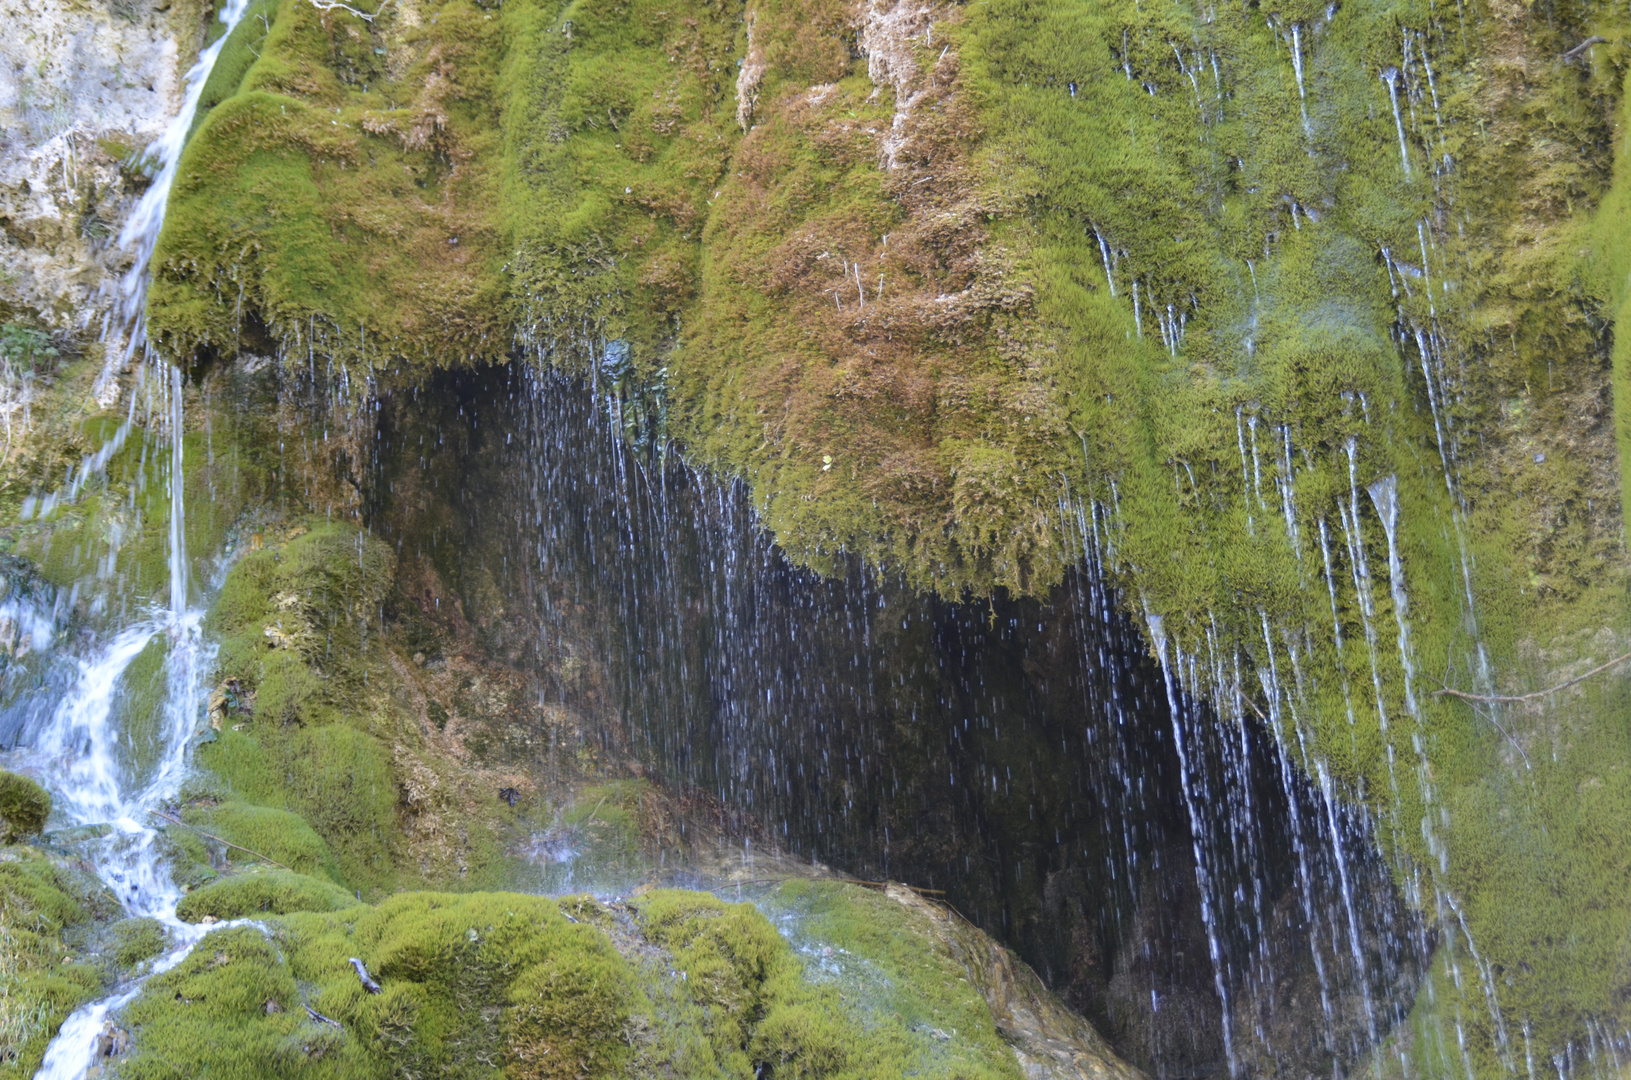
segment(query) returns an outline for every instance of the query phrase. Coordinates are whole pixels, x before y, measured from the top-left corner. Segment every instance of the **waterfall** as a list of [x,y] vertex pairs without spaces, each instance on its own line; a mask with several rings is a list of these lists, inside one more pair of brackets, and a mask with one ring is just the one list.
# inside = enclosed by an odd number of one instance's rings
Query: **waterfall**
[[[183,453],[182,378],[179,369],[169,368],[165,392],[171,449],[170,489],[169,604],[157,607],[73,661],[78,676],[44,727],[17,756],[33,767],[54,796],[55,810],[71,826],[107,826],[110,830],[89,853],[96,872],[131,916],[156,918],[168,928],[173,945],[152,964],[151,975],[182,961],[206,928],[182,923],[175,913],[181,894],[164,862],[158,833],[147,824],[149,813],[177,792],[188,768],[193,736],[200,717],[202,678],[211,656],[202,636],[203,606],[189,605],[187,553],[182,513],[185,478]],[[156,749],[150,762],[139,761],[122,742],[116,712],[122,679],[138,656],[155,645],[165,651],[166,691]],[[139,980],[77,1010],[66,1021],[51,1044],[37,1077],[41,1080],[79,1080],[94,1061],[99,1037],[109,1013],[132,999],[142,986]]]
[[[1050,598],[958,604],[918,595],[889,574],[838,561],[825,577],[792,566],[760,525],[747,489],[630,444],[615,393],[529,369],[449,376],[430,392],[388,394],[382,402],[380,489],[481,491],[457,526],[422,528],[423,506],[391,498],[371,525],[407,565],[460,566],[476,544],[504,602],[506,648],[521,648],[520,610],[532,615],[541,699],[570,709],[590,685],[609,689],[618,721],[593,748],[640,759],[654,776],[752,816],[779,846],[860,877],[945,889],[956,909],[1009,944],[1062,993],[1114,995],[1117,1017],[1087,1009],[1109,1038],[1160,1077],[1209,1070],[1256,1076],[1276,1052],[1323,1074],[1332,1058],[1350,1063],[1399,1021],[1418,967],[1410,921],[1373,849],[1370,821],[1311,782],[1315,771],[1249,713],[1220,640],[1212,656],[1188,654],[1167,634],[1168,671],[1147,654],[1104,569],[1114,558],[1111,508],[1066,500],[1059,510],[1081,536],[1082,564]],[[1293,499],[1275,465],[1291,456],[1278,432],[1269,455],[1243,413],[1239,423],[1248,504],[1263,527],[1271,482],[1282,500]],[[570,855],[555,834],[540,836],[541,888],[565,888]],[[607,666],[604,675],[561,676],[558,658]],[[1083,973],[1081,941],[1093,941],[1098,973]],[[1282,995],[1290,979],[1303,1006],[1294,1022]],[[1274,698],[1290,714],[1290,685]]]
[[146,150],[146,160],[157,166],[156,174],[120,231],[118,245],[133,256],[132,264],[121,279],[103,325],[103,338],[109,345],[105,366],[94,391],[99,401],[110,406],[117,394],[116,375],[130,365],[145,344],[145,301],[151,274],[151,259],[162,228],[168,197],[205,86],[222,49],[248,6],[249,0],[227,0],[218,19],[224,25],[217,39],[203,50],[184,78],[183,106],[161,136]]
[[[132,1000],[148,977],[179,964],[208,928],[183,923],[175,913],[181,893],[164,862],[158,833],[148,825],[149,814],[177,792],[190,764],[192,739],[201,715],[202,681],[212,655],[202,636],[203,606],[192,602],[185,526],[184,379],[181,369],[153,360],[146,374],[155,379],[171,449],[169,467],[168,600],[70,660],[72,684],[43,727],[15,752],[17,763],[33,770],[54,795],[54,813],[71,826],[104,826],[110,831],[88,852],[96,873],[131,917],[157,918],[168,930],[171,944],[150,966],[145,976],[71,1013],[48,1048],[36,1080],[80,1080],[94,1064],[99,1040],[110,1013]],[[119,244],[135,256],[103,327],[109,358],[96,387],[99,398],[117,392],[116,377],[145,345],[144,309],[152,259],[173,178],[206,81],[247,0],[229,0],[220,17],[224,29],[186,74],[183,107],[149,153],[160,169],[120,233]],[[145,762],[127,745],[122,747],[117,711],[121,682],[138,656],[153,646],[164,650],[165,693],[156,746]],[[109,442],[83,465],[69,487],[70,498],[117,453],[130,433],[137,408],[133,389],[129,416]]]

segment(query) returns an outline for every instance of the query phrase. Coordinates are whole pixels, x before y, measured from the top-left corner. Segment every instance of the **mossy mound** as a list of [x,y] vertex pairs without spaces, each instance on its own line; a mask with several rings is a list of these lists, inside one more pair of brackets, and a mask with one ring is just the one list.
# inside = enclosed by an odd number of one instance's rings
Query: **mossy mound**
[[29,778],[7,771],[0,771],[0,824],[3,829],[5,844],[15,843],[20,838],[41,833],[53,807],[51,797],[38,783]]
[[336,882],[343,880],[339,867],[330,848],[305,820],[291,812],[244,802],[230,801],[221,803],[190,806],[182,809],[181,818],[205,834],[218,837],[236,846],[225,847],[224,857],[231,862],[248,863],[272,861],[299,875],[319,875]]
[[93,922],[114,919],[120,910],[116,899],[95,880],[34,848],[15,846],[0,849],[0,1067],[30,1076],[38,1067],[50,1038],[73,1009],[104,991],[104,969],[86,956],[82,947]]
[[342,910],[356,904],[352,895],[330,881],[282,870],[268,869],[255,872],[242,872],[223,877],[188,893],[177,906],[177,916],[187,922],[197,922],[207,918],[225,920],[270,913],[279,915],[297,912],[325,912]]
[[[314,519],[286,524],[256,535],[257,546],[234,566],[207,616],[206,629],[220,641],[214,664],[211,718],[218,731],[199,750],[198,760],[218,781],[217,795],[242,812],[287,817],[290,830],[262,847],[233,833],[220,835],[303,873],[319,873],[375,899],[401,885],[442,884],[455,874],[461,883],[504,884],[511,867],[496,837],[516,816],[495,795],[502,783],[450,796],[448,752],[426,753],[423,689],[409,686],[408,666],[387,637],[387,610],[397,607],[394,554],[386,544],[351,524]],[[414,830],[415,816],[433,814],[458,820]],[[301,837],[289,859],[273,851]]]
[[[847,885],[797,886],[790,903],[819,906],[827,919],[850,920],[840,947],[860,965],[880,964],[871,984],[887,997],[888,1008],[862,1006],[812,968],[752,905],[724,903],[708,894],[658,890],[626,904],[497,893],[395,895],[374,908],[268,917],[263,925],[213,931],[179,967],[153,979],[123,1016],[136,1046],[120,1074],[135,1077],[328,1075],[350,1077],[423,1075],[562,1080],[584,1076],[871,1077],[903,1075],[1018,1079],[1020,1070],[979,996],[896,904],[876,904]],[[356,956],[382,987],[369,994],[351,964]],[[905,963],[903,941],[916,944],[926,961]],[[955,1027],[955,1037],[927,1028]],[[876,959],[863,950],[886,945]]]
[[[398,793],[389,752],[377,737],[353,724],[366,718],[368,678],[382,666],[375,652],[384,601],[395,564],[386,546],[347,523],[294,523],[244,557],[231,572],[210,611],[206,626],[220,638],[215,681],[228,689],[218,693],[214,722],[222,727],[217,740],[202,748],[200,758],[236,799],[300,818],[298,833],[316,830],[337,875],[366,884],[390,879]],[[266,854],[305,873],[310,867]]]
[[108,928],[107,934],[111,944],[112,960],[122,968],[131,969],[162,953],[169,944],[168,931],[159,920],[152,918],[134,918],[121,921]]

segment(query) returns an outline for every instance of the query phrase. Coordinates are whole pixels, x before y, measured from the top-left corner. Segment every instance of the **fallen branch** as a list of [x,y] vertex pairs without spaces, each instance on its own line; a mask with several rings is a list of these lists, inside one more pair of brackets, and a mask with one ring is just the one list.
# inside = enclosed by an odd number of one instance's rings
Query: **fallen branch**
[[390,0],[384,0],[373,14],[361,11],[337,0],[310,0],[314,7],[325,13],[335,9],[343,10],[370,23],[381,14]]
[[1434,676],[1428,675],[1438,681],[1443,690],[1435,692],[1435,696],[1447,693],[1467,700],[1469,708],[1505,737],[1522,758],[1527,769],[1533,768],[1523,747],[1514,736],[1491,715],[1479,706],[1480,700],[1452,690],[1443,681]]
[[1455,689],[1441,683],[1442,689],[1434,692],[1435,696],[1447,695],[1471,702],[1492,703],[1522,703],[1540,699],[1577,684],[1598,674],[1602,673],[1619,664],[1631,659],[1631,653],[1626,653],[1580,675],[1546,689],[1523,695],[1476,695]]
[[231,848],[242,851],[276,867],[294,872],[292,868],[278,862],[263,854],[215,835],[208,833],[165,812],[157,809],[153,809],[149,812],[172,823],[194,831],[204,838],[215,841]]
[[369,974],[364,963],[360,958],[353,957],[348,960],[356,972],[364,989],[370,994],[377,994],[381,993],[381,987]]
[[1582,55],[1593,45],[1607,42],[1603,36],[1593,35],[1562,54],[1561,59],[1565,62],[1571,61]]
[[304,1006],[306,1012],[311,1019],[316,1022],[332,1026],[336,1028],[342,1028],[342,1025],[337,1021],[327,1017],[313,1009],[308,1005]]

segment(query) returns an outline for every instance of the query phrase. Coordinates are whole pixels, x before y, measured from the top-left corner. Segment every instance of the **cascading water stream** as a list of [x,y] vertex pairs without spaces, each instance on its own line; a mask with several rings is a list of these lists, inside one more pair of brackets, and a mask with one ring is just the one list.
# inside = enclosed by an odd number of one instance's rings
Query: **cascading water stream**
[[[187,554],[182,526],[181,374],[172,367],[167,390],[172,447],[171,476],[170,601],[92,648],[90,656],[76,661],[79,676],[46,725],[16,756],[32,768],[54,795],[55,811],[71,826],[106,827],[109,831],[88,853],[96,872],[131,916],[156,918],[169,930],[172,946],[152,964],[149,974],[166,970],[182,960],[206,929],[181,922],[175,912],[181,895],[164,862],[158,833],[147,825],[147,816],[178,789],[188,767],[192,741],[200,713],[202,670],[210,655],[202,636],[203,607],[187,603]],[[152,760],[138,761],[122,739],[117,715],[122,679],[137,657],[156,643],[165,651],[166,691]],[[37,1077],[41,1080],[79,1080],[93,1063],[108,1014],[136,996],[143,979],[78,1010],[67,1019],[49,1047]]]
[[[184,506],[183,377],[179,369],[154,361],[149,372],[162,381],[158,389],[171,448],[169,467],[169,587],[167,600],[71,661],[77,669],[71,687],[40,731],[25,736],[14,758],[35,773],[53,793],[55,814],[71,826],[101,827],[109,831],[87,852],[96,872],[131,916],[157,919],[168,929],[171,947],[151,963],[146,976],[70,1014],[46,1051],[37,1080],[80,1080],[94,1063],[109,1014],[134,998],[146,978],[180,963],[207,928],[183,923],[175,913],[181,893],[165,864],[158,833],[146,824],[150,813],[178,790],[189,766],[193,736],[201,713],[201,682],[210,654],[202,635],[203,606],[191,603]],[[222,33],[186,74],[183,107],[149,153],[159,172],[121,231],[119,244],[135,256],[104,325],[104,339],[117,332],[97,389],[104,394],[145,345],[144,308],[151,263],[172,181],[204,87],[227,38],[243,14],[248,0],[231,0],[221,13]],[[155,644],[164,650],[165,692],[154,746],[143,761],[117,722],[122,679],[138,656]],[[100,452],[88,459],[69,490],[69,498],[124,445],[135,416],[137,391],[133,391],[129,418]]]
[[117,245],[133,255],[133,262],[121,279],[103,325],[103,339],[109,343],[108,360],[95,388],[99,399],[112,391],[114,376],[133,361],[145,346],[145,302],[151,275],[151,261],[163,223],[170,190],[206,84],[223,47],[247,8],[248,0],[227,0],[218,17],[224,28],[214,42],[204,49],[184,78],[183,106],[161,136],[146,149],[145,160],[157,165],[157,172],[121,229]]

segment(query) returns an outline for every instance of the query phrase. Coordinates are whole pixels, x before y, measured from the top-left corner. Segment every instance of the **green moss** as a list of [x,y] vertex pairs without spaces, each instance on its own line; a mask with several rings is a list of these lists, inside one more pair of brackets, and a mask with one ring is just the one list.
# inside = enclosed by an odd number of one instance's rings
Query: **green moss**
[[362,699],[369,659],[367,649],[371,626],[377,627],[395,563],[388,547],[351,524],[315,521],[293,526],[285,543],[248,554],[233,568],[206,618],[206,629],[221,640],[215,667],[222,678],[239,679],[246,694],[253,693],[255,718],[280,727],[330,719],[336,709],[354,709]]
[[199,762],[216,773],[235,799],[298,815],[321,837],[343,879],[374,891],[393,881],[398,787],[389,753],[378,737],[363,728],[369,724],[367,678],[380,664],[378,626],[394,563],[387,546],[350,525],[316,522],[291,528],[286,541],[250,553],[232,569],[206,620],[206,629],[220,639],[213,682],[234,681],[248,721],[227,725],[216,740],[200,749]]
[[410,23],[392,9],[370,24],[297,5],[272,5],[238,25],[247,40],[229,44],[224,61],[260,30],[259,57],[247,65],[235,94],[227,94],[204,118],[184,154],[156,257],[148,333],[180,356],[237,351],[242,327],[218,300],[241,290],[275,336],[366,363],[407,355],[432,364],[502,356],[506,295],[498,270],[503,259],[492,215],[493,170],[453,165],[488,159],[497,125],[491,84],[503,36],[503,23],[474,5],[457,1],[424,11]]
[[93,919],[112,919],[119,910],[116,900],[92,880],[35,849],[15,846],[0,850],[0,1068],[31,1076],[38,1067],[51,1037],[75,1008],[103,991],[103,970],[79,956],[79,937]]
[[[981,1078],[1016,1077],[1020,1069],[970,974],[925,921],[883,894],[855,886],[806,881],[788,881],[758,903],[803,958],[804,971],[797,985],[782,975],[774,990],[779,1004],[771,1009],[754,1037],[755,1057],[793,1064],[792,1075],[882,1075],[924,1073]],[[858,1025],[870,1033],[868,1043],[858,1045],[844,1035]],[[821,1073],[822,1062],[834,1062],[832,1073]],[[956,1032],[948,1041],[935,1034]]]
[[108,931],[111,940],[112,956],[115,963],[124,968],[133,968],[165,951],[169,944],[168,932],[162,923],[152,918],[132,918],[115,923]]
[[240,846],[226,849],[225,856],[231,862],[254,862],[264,858],[280,863],[299,874],[320,875],[338,884],[344,881],[331,849],[317,833],[298,815],[282,810],[240,802],[226,802],[216,805],[195,806],[184,809],[181,815],[187,824]]
[[[1615,149],[1616,156],[1613,181],[1583,232],[1586,277],[1616,326],[1625,322],[1631,300],[1631,246],[1625,239],[1631,232],[1631,146],[1624,137],[1627,109],[1631,109],[1631,96],[1622,92],[1617,122],[1621,134]],[[1613,382],[1613,412],[1621,476],[1620,493],[1631,490],[1631,336],[1615,333],[1612,348]]]
[[614,1073],[628,1053],[627,1045],[621,1037],[628,1018],[627,991],[618,979],[608,979],[604,959],[565,951],[523,971],[510,986],[505,1047],[511,1076],[528,1080],[572,1080],[578,1076]]
[[263,736],[227,731],[200,752],[200,761],[217,773],[239,799],[297,814],[333,851],[345,880],[374,885],[389,880],[392,869],[391,842],[397,828],[397,786],[388,755],[374,737],[339,724],[313,728],[265,728]]
[[[663,890],[644,895],[633,909],[582,898],[559,901],[517,894],[399,894],[370,909],[266,916],[267,931],[246,927],[212,932],[177,969],[151,980],[125,1014],[136,1045],[121,1074],[140,1077],[325,1075],[360,1077],[412,1074],[477,1077],[685,1076],[846,1078],[894,1076],[1018,1078],[1018,1063],[998,1036],[980,998],[898,904],[877,904],[841,886],[785,890],[780,917],[800,921],[800,941],[835,931],[831,945],[800,948],[810,957],[841,955],[854,972],[838,982],[808,967],[756,908],[700,894]],[[383,988],[378,995],[365,992],[349,958],[359,957]],[[930,1033],[928,1021],[958,1030],[949,1041]],[[306,1005],[340,1026],[309,1020]]]
[[178,904],[177,916],[186,921],[197,922],[207,917],[223,920],[252,916],[261,913],[284,914],[307,911],[338,911],[352,906],[355,902],[351,894],[329,881],[281,870],[269,869],[256,872],[241,872],[222,878],[188,893]]
[[[188,137],[193,136],[215,106],[237,93],[246,73],[264,47],[279,8],[278,0],[257,0],[245,8],[238,22],[226,39],[200,95]],[[212,33],[220,25],[218,21],[211,26]]]
[[8,771],[0,771],[0,818],[4,821],[5,843],[15,843],[19,838],[40,833],[52,809],[52,798],[40,785],[31,779]]
[[710,1017],[709,1035],[717,1045],[730,1051],[746,1048],[754,1018],[766,1014],[765,983],[788,962],[786,945],[759,912],[748,904],[725,904],[708,895],[659,889],[638,901],[644,936],[669,950],[677,966],[685,972],[689,995]]
[[236,1079],[290,1075],[298,1069],[302,1075],[345,1077],[385,1076],[386,1072],[363,1052],[358,1039],[309,1018],[301,1006],[301,992],[274,943],[255,927],[220,930],[206,936],[179,966],[148,981],[141,996],[125,1010],[123,1020],[135,1036],[136,1052],[120,1064],[121,1075],[143,1078],[213,1076]]

